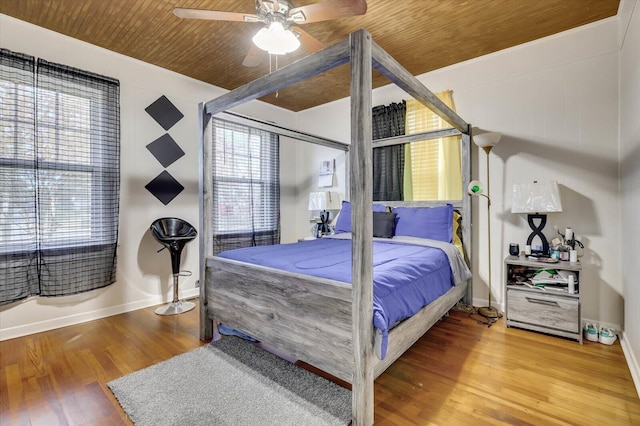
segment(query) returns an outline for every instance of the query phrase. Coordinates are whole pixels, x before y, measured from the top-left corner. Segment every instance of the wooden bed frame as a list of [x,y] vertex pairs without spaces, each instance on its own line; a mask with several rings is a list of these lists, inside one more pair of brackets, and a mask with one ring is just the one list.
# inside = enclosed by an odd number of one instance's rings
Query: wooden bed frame
[[[463,195],[470,180],[470,155],[471,127],[374,42],[366,29],[351,33],[349,39],[318,52],[215,99],[200,105],[201,135],[200,196],[200,277],[205,280],[200,285],[200,337],[204,340],[213,338],[214,324],[223,322],[352,384],[352,425],[371,425],[374,418],[374,380],[461,299],[471,302],[471,286],[466,282],[454,287],[409,319],[390,330],[386,357],[380,361],[374,354],[372,255],[372,181],[363,177],[372,176],[372,148],[462,134],[462,153]],[[352,206],[352,285],[336,281],[257,266],[213,256],[212,232],[211,117],[243,103],[260,97],[350,61],[351,65],[351,145],[242,117],[233,121],[251,120],[253,127],[264,128],[289,137],[343,150],[347,157],[347,180]],[[372,141],[372,67],[415,98],[454,126],[449,129]],[[470,264],[471,233],[470,228],[471,208],[470,197],[463,196],[462,200],[450,202],[462,213],[463,244]],[[433,202],[385,203],[391,205],[431,206],[445,204]]]

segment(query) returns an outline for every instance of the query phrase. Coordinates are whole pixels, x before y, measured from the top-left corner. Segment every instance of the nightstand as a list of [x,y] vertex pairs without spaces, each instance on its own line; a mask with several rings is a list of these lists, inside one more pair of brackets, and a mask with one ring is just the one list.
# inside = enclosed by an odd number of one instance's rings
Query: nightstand
[[[506,320],[506,326],[527,329],[577,340],[582,345],[582,338],[580,294],[580,272],[582,267],[579,262],[573,263],[565,261],[560,261],[556,263],[546,263],[523,256],[507,256],[505,260],[506,294],[505,300]],[[576,278],[576,292],[572,294],[568,293],[567,286],[549,286],[545,288],[526,285],[531,283],[530,278],[540,271],[546,271],[558,272],[563,271],[574,274]]]

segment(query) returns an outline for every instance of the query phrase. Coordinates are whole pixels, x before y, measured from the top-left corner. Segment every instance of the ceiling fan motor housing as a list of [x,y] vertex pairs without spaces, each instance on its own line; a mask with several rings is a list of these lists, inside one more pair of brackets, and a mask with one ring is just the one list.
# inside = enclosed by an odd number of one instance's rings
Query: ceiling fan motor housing
[[[258,17],[257,21],[265,22],[267,25],[273,22],[281,22],[286,29],[293,23],[297,23],[304,22],[306,19],[302,11],[296,11],[293,15],[289,15],[289,11],[291,10],[291,3],[286,0],[282,0],[266,1],[256,0],[256,16]],[[247,21],[256,21],[254,17],[247,16]]]

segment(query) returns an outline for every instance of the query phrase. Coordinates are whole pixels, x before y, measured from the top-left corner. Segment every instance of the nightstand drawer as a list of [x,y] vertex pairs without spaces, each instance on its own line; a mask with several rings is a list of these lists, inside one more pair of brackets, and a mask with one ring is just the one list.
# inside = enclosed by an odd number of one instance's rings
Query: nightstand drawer
[[507,294],[508,305],[507,320],[513,321],[575,333],[579,333],[580,322],[579,318],[580,312],[578,300],[571,298],[567,298],[554,295],[508,289]]

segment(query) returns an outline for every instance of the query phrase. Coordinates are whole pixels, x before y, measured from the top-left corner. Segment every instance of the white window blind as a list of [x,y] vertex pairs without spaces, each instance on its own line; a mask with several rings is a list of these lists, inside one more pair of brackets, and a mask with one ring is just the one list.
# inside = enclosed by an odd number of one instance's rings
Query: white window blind
[[236,248],[258,245],[276,244],[280,242],[280,195],[279,172],[279,141],[277,135],[269,132],[214,118],[212,127],[213,135],[213,234],[214,253]]

